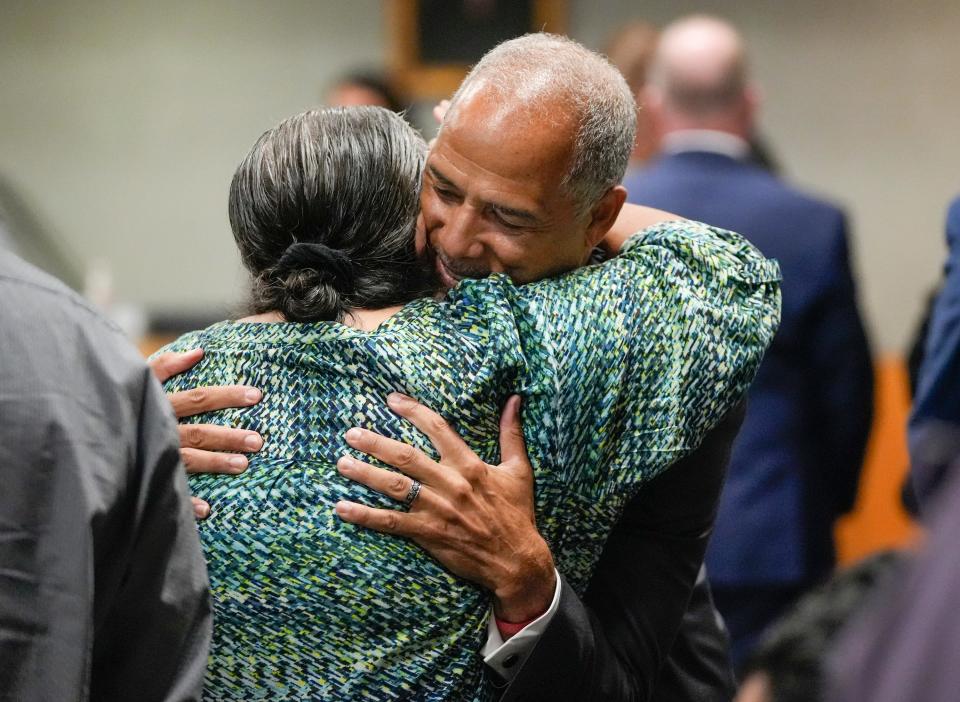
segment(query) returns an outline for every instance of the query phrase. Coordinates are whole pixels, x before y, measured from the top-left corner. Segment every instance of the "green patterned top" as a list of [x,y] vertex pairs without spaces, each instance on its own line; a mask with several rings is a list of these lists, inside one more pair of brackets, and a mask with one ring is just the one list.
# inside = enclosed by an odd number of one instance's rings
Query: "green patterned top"
[[393,390],[409,394],[442,413],[486,462],[498,463],[498,417],[507,395],[523,395],[524,432],[536,476],[537,521],[560,569],[576,591],[584,591],[607,535],[636,490],[691,449],[747,390],[779,319],[779,269],[739,236],[690,221],[658,224],[634,236],[618,258],[552,279],[517,287],[503,275],[461,282],[444,300],[418,299],[369,333],[331,322],[307,324],[223,322],[181,338],[167,349],[205,348],[204,360],[190,372],[166,383],[169,391],[205,385],[242,383],[262,388],[265,398],[255,407],[196,416],[193,421],[245,426],[260,432],[266,442],[242,476],[193,475],[191,489],[212,504],[212,515],[198,527],[208,560],[215,612],[215,631],[205,694],[211,699],[488,700],[481,656],[489,599],[484,591],[448,573],[413,543],[357,528],[337,519],[332,508],[340,498],[396,509],[398,504],[339,475],[334,462],[349,449],[342,437],[351,426],[365,427],[416,445],[435,457],[427,438],[387,409],[384,398]]

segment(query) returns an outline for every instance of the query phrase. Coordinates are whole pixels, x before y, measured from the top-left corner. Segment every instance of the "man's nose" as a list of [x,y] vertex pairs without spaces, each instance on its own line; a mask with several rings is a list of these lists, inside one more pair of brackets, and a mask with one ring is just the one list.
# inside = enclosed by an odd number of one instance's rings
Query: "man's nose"
[[439,239],[436,243],[446,256],[452,259],[459,259],[478,258],[482,255],[483,247],[480,237],[479,219],[471,209],[467,207],[458,208],[454,215],[449,218],[440,233]]

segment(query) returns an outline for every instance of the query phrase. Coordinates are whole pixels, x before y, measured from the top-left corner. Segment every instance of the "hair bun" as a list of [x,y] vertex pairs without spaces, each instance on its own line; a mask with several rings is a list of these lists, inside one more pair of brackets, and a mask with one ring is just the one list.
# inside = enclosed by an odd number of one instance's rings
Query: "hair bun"
[[340,250],[329,247],[321,243],[309,242],[297,242],[292,244],[285,250],[276,267],[277,272],[284,273],[296,272],[305,269],[313,269],[327,282],[332,284],[340,293],[348,292],[353,286],[354,278],[353,263],[349,256]]

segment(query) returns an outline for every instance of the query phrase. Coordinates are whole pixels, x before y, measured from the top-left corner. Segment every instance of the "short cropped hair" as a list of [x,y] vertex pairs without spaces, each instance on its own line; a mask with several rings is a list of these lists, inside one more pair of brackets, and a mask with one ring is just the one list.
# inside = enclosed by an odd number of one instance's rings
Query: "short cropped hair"
[[562,185],[571,194],[581,213],[590,209],[609,189],[622,181],[634,143],[636,128],[636,105],[632,92],[620,72],[604,57],[565,37],[543,33],[535,33],[505,41],[487,53],[471,70],[451,100],[450,111],[454,111],[463,96],[481,84],[484,90],[492,90],[500,100],[521,100],[525,108],[548,118],[559,102],[578,125],[568,170]]

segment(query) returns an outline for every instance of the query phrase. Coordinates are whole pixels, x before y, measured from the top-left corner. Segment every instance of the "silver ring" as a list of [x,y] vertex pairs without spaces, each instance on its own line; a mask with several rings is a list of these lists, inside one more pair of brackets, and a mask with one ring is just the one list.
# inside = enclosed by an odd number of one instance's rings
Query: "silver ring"
[[417,498],[421,490],[422,484],[413,478],[409,491],[403,501],[403,506],[409,509]]

